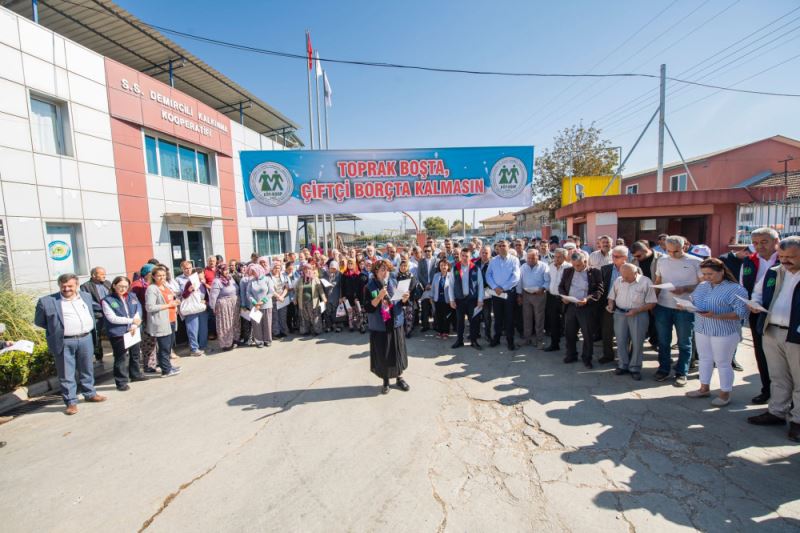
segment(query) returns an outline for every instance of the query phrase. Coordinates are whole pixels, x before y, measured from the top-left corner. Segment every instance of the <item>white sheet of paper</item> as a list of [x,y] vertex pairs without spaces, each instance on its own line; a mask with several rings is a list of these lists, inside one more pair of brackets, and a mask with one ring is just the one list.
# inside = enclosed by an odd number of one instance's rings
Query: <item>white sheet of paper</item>
[[493,290],[487,287],[484,292],[484,298],[486,299],[491,298],[495,296],[495,294]]
[[141,342],[141,327],[137,327],[134,333],[128,332],[123,335],[124,346],[125,350],[132,346]]
[[561,298],[571,303],[576,303],[580,301],[582,301],[574,297],[567,295],[562,295]]
[[320,313],[324,313],[325,311],[326,306],[326,302],[320,301],[319,305]]
[[474,312],[472,316],[473,318],[477,316],[482,313],[483,309],[483,307],[476,307]]
[[332,285],[328,280],[324,278],[320,278],[320,281],[324,288],[328,288],[332,286]]
[[744,302],[749,306],[761,312],[768,312],[768,310],[761,305],[756,302],[752,300],[749,300],[741,296],[737,295],[736,294],[736,298],[737,298]]
[[240,313],[240,317],[244,319],[249,321],[250,319],[250,312],[246,310],[241,310]]
[[399,281],[391,299],[391,301],[398,301],[402,298],[405,293],[409,292],[410,285],[411,279],[404,279],[406,280]]
[[499,295],[498,295],[492,291],[493,292],[492,297],[500,298],[502,299],[506,299],[508,298],[508,294],[504,292],[503,292]]
[[253,308],[252,310],[251,308],[249,315],[251,322],[255,322],[258,323],[261,321],[263,314],[260,310]]
[[701,311],[689,300],[676,297],[672,297],[677,305],[688,311],[694,312]]
[[195,290],[199,288],[200,284],[199,274],[197,273],[193,273],[188,278]]
[[281,309],[287,306],[291,303],[291,299],[287,296],[286,296],[283,301],[277,300],[276,301],[276,309],[280,310]]
[[670,291],[675,289],[676,288],[674,284],[667,282],[669,283],[664,283],[657,285],[652,285],[652,288]]
[[2,354],[11,351],[22,351],[30,354],[33,352],[34,344],[32,341],[26,340],[19,340],[7,348],[0,350],[0,354]]

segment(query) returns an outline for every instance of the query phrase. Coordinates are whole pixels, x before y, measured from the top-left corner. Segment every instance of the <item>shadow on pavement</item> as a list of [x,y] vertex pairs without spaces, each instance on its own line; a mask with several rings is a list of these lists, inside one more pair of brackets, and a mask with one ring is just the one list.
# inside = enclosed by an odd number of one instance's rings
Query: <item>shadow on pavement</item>
[[245,410],[278,409],[263,416],[256,420],[259,420],[270,417],[288,411],[297,406],[314,403],[363,398],[378,396],[380,392],[380,387],[374,386],[353,386],[351,387],[337,387],[318,389],[305,389],[278,391],[255,395],[238,396],[228,400],[227,404],[232,407],[240,407]]

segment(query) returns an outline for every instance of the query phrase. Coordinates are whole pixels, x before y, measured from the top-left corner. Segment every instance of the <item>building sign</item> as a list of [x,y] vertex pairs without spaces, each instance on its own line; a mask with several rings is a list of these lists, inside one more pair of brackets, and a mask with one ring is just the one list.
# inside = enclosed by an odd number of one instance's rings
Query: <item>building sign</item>
[[335,151],[244,151],[240,152],[247,214],[252,217],[324,213],[383,212],[387,211],[506,207],[531,205],[534,147],[524,147],[436,148],[405,150]]
[[231,156],[232,152],[230,129],[230,120],[224,115],[191,97],[131,68],[106,58],[105,61],[110,114],[114,117],[139,124],[158,132],[164,133],[206,148]]

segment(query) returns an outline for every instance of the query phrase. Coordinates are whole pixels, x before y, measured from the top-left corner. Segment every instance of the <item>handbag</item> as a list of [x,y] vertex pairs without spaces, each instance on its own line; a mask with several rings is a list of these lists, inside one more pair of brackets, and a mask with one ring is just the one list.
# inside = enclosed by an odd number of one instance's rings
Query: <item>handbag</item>
[[179,306],[179,312],[182,317],[184,317],[200,313],[206,310],[206,304],[201,298],[199,291],[194,291],[186,298],[182,300]]
[[340,303],[337,308],[336,315],[337,318],[347,317],[347,311],[345,307],[345,305]]

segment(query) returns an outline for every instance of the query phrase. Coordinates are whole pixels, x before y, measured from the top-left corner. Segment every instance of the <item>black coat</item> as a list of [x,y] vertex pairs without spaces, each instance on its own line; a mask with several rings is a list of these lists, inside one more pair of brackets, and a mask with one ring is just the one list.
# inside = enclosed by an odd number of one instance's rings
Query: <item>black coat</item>
[[[589,286],[588,291],[588,297],[589,303],[600,301],[604,294],[602,275],[599,269],[591,267],[587,267],[588,282]],[[569,295],[571,284],[575,270],[574,268],[569,268],[564,270],[561,281],[559,285],[559,294],[564,295]]]
[[[96,319],[102,318],[103,315],[102,310],[102,302],[94,283],[91,279],[80,286],[80,290],[91,295],[93,304],[92,308]],[[107,280],[103,282],[103,284],[110,295],[111,292],[111,283]]]

